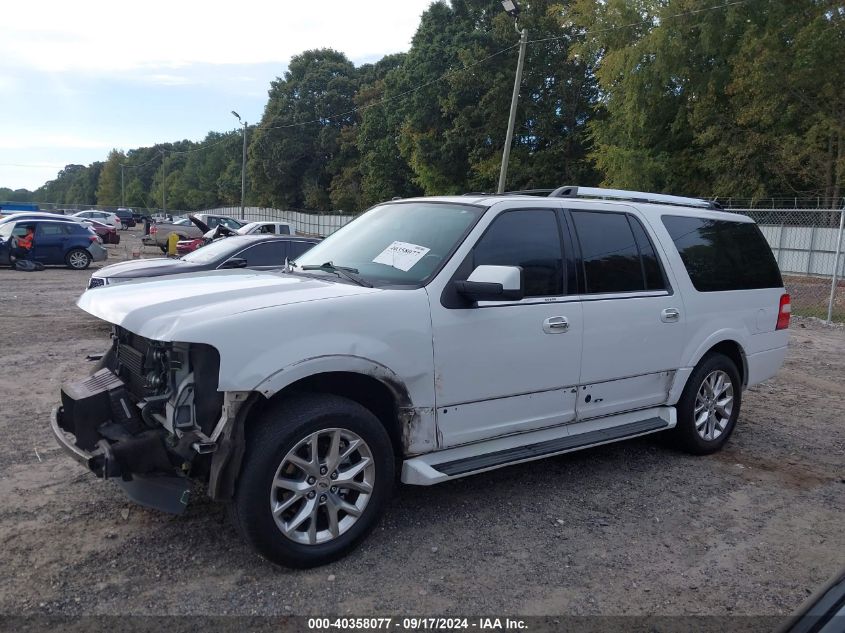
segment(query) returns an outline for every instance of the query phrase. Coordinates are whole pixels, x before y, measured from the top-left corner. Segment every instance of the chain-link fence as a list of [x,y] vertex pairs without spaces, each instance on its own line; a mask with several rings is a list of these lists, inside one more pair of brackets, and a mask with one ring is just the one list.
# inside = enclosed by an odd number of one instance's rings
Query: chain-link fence
[[786,287],[791,296],[793,314],[845,322],[845,259],[842,255],[843,244],[842,209],[758,209],[732,209],[730,211],[747,215],[757,222],[771,247],[783,274]]

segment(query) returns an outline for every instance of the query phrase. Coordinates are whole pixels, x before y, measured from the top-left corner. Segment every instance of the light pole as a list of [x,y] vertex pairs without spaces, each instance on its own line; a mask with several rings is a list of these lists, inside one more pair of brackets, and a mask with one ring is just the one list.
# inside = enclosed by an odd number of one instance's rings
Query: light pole
[[500,171],[497,193],[504,193],[515,122],[518,101],[519,97],[527,39],[527,31],[524,27],[520,32],[518,21],[520,10],[517,0],[502,0],[503,9],[514,19],[514,27],[520,35],[519,52],[507,130]]
[[244,220],[245,210],[245,194],[246,172],[247,148],[247,121],[242,121],[239,114],[233,110],[231,113],[243,124],[243,144],[242,157],[241,200],[240,219]]
[[125,199],[124,176],[124,164],[120,163],[121,173],[121,207],[125,207]]

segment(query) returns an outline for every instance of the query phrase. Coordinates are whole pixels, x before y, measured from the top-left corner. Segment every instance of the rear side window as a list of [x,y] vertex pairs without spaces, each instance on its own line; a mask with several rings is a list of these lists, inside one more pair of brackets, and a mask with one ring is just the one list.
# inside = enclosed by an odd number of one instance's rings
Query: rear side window
[[313,243],[297,241],[292,241],[288,243],[289,249],[289,255],[288,255],[291,260],[294,260],[310,249],[314,245]]
[[482,265],[522,266],[526,297],[563,295],[563,271],[562,250],[556,215],[553,210],[526,209],[505,212],[497,216],[475,247],[473,254],[475,267]]
[[285,246],[283,242],[275,240],[274,241],[266,242],[253,246],[240,253],[237,257],[246,259],[248,267],[275,266],[283,266],[285,257]]
[[51,224],[47,223],[43,223],[39,225],[39,233],[46,236],[64,235],[69,233],[69,227],[67,227],[63,224],[59,223],[55,223]]
[[622,213],[578,211],[571,212],[582,256],[583,269],[587,294],[628,292],[665,289],[662,273],[654,250],[644,230],[637,219]]
[[696,290],[706,292],[782,287],[783,283],[776,261],[768,244],[756,224],[680,216],[664,215],[662,220],[678,250],[685,267]]

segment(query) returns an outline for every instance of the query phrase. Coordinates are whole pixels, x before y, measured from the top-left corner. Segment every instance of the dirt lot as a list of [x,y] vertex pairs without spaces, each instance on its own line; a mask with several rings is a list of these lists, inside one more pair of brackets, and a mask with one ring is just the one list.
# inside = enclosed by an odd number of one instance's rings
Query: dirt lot
[[[343,561],[311,571],[278,570],[255,556],[238,538],[222,506],[198,496],[185,515],[175,518],[129,504],[115,485],[98,481],[55,446],[47,422],[61,382],[89,372],[84,356],[105,349],[108,329],[73,305],[87,283],[88,273],[59,269],[30,274],[0,270],[0,340],[3,363],[0,388],[0,614],[409,614],[442,615],[465,614],[788,614],[845,562],[845,329],[825,327],[810,321],[794,321],[789,360],[777,379],[748,391],[737,431],[722,454],[698,459],[666,449],[653,439],[642,439],[510,468],[430,488],[404,487],[395,497],[383,521],[363,546]],[[113,249],[112,262],[130,251],[123,243]]]

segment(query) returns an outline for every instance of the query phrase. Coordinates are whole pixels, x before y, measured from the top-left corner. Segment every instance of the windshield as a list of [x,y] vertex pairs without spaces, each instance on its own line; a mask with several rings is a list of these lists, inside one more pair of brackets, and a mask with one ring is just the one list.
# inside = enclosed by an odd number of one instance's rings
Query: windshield
[[406,203],[388,203],[377,206],[315,246],[295,260],[300,271],[303,266],[317,266],[330,262],[335,266],[357,269],[359,275],[372,283],[417,285],[425,281],[437,270],[483,213],[483,208],[467,204],[427,202],[410,202]]
[[251,242],[242,239],[230,238],[226,238],[214,241],[182,257],[183,261],[202,264],[209,263],[225,256],[230,255]]

